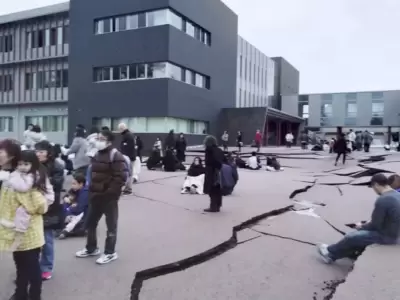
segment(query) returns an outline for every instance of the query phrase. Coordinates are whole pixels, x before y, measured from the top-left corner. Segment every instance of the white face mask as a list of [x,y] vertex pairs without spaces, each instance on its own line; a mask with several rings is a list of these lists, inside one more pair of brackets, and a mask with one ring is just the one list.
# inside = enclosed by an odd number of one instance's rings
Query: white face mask
[[107,148],[107,142],[105,141],[96,141],[96,148],[101,151],[101,150],[105,150],[103,149]]

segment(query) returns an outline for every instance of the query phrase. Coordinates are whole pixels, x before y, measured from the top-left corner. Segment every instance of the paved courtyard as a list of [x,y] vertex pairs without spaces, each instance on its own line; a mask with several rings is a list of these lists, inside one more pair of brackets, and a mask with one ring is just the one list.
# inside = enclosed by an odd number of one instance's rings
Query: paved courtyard
[[[373,247],[365,252],[357,262],[353,272],[353,261],[343,260],[329,267],[320,262],[313,245],[319,242],[332,243],[341,238],[343,233],[351,230],[345,224],[369,219],[376,196],[365,184],[369,180],[368,168],[394,171],[400,168],[400,155],[392,152],[385,161],[368,163],[359,168],[357,159],[365,157],[365,153],[356,153],[346,166],[333,167],[333,158],[326,153],[318,154],[308,154],[296,149],[283,149],[263,149],[277,153],[285,170],[278,172],[240,170],[240,179],[233,195],[224,198],[222,213],[216,214],[206,214],[201,211],[209,205],[208,196],[180,195],[180,189],[185,176],[185,172],[169,173],[143,170],[140,183],[134,186],[134,195],[121,198],[117,251],[121,259],[102,267],[95,264],[95,259],[76,259],[73,254],[85,245],[85,239],[79,238],[56,241],[56,261],[54,279],[44,283],[44,299],[71,300],[119,299],[162,300],[171,299],[194,300],[216,299],[243,300],[287,299],[310,300],[334,299],[338,300],[399,299],[395,285],[385,291],[377,292],[379,284],[369,280],[389,269],[382,267],[381,247]],[[0,300],[9,298],[13,288],[14,266],[10,255],[2,254],[0,262]],[[399,278],[399,263],[397,258],[391,268],[391,278]],[[104,246],[105,228],[103,221],[98,231],[100,246]],[[385,251],[388,263],[398,249],[387,247]],[[384,154],[379,150],[373,150],[373,154]],[[381,262],[377,268],[376,261],[378,257]]]

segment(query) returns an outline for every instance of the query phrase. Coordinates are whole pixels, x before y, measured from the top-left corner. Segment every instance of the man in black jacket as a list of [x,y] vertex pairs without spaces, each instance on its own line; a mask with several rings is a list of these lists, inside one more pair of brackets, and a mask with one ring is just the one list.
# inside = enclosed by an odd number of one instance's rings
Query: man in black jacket
[[[129,173],[133,174],[133,169],[136,158],[137,153],[136,152],[136,147],[135,140],[133,135],[129,130],[126,124],[122,123],[118,125],[118,127],[122,137],[121,141],[120,148],[121,153],[129,158],[131,162],[132,171]],[[130,176],[127,181],[123,192],[126,195],[131,194],[132,192],[132,188],[133,180],[132,176]]]

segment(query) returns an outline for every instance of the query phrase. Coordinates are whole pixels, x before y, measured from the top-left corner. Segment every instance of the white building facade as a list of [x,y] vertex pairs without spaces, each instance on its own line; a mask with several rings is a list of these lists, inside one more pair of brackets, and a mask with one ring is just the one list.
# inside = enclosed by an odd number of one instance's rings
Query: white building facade
[[236,107],[265,107],[269,105],[270,100],[275,94],[274,87],[275,89],[275,62],[240,36],[238,36],[238,46],[237,69],[237,80],[236,103]]

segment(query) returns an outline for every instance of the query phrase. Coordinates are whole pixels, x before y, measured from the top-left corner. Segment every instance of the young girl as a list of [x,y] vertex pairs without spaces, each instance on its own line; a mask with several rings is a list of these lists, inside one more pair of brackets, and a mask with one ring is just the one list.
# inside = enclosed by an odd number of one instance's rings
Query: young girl
[[0,212],[0,250],[7,251],[13,251],[13,255],[17,271],[15,299],[40,299],[42,282],[39,260],[41,249],[44,244],[43,214],[47,211],[48,205],[54,201],[54,195],[50,184],[46,175],[33,151],[23,151],[19,160],[18,165],[16,170],[10,173],[7,179],[3,176],[3,183],[1,191]]

